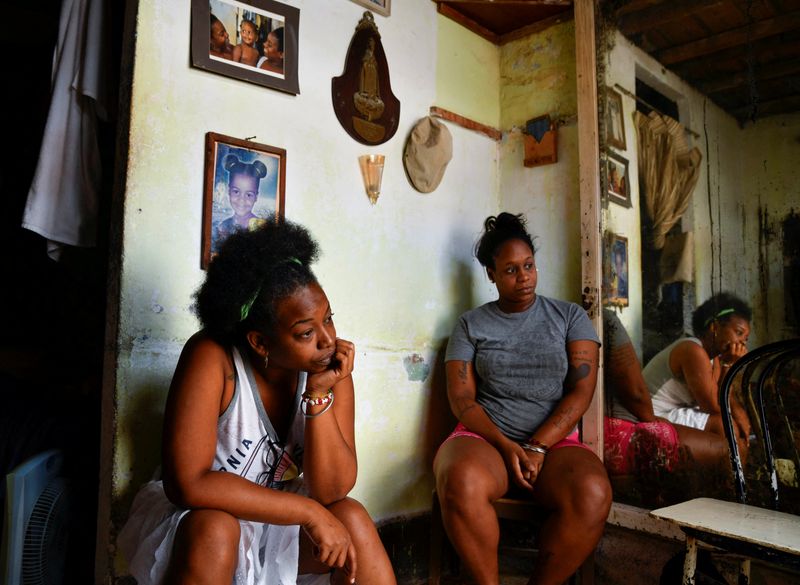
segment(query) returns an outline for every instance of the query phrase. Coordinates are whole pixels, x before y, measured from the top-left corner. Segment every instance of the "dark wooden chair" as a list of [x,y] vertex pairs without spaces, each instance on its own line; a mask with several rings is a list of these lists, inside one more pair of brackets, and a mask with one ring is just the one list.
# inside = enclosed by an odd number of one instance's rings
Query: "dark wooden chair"
[[[780,486],[775,457],[775,439],[782,433],[782,440],[794,465],[795,473],[800,470],[797,443],[800,438],[800,427],[797,423],[798,412],[791,413],[786,407],[784,392],[789,385],[779,381],[778,374],[793,360],[800,359],[800,339],[767,344],[745,355],[733,365],[720,386],[719,399],[723,415],[723,423],[728,441],[738,502],[701,498],[652,511],[652,515],[674,522],[686,533],[686,551],[683,580],[684,585],[694,584],[698,543],[704,543],[739,555],[743,558],[739,575],[739,584],[749,584],[751,557],[800,572],[800,517],[780,510]],[[763,456],[769,493],[764,506],[748,505],[748,478],[743,467],[730,411],[730,397],[733,382],[737,378],[741,380],[742,393],[750,411],[756,436],[755,447],[761,446],[760,453],[751,452],[750,457]],[[793,425],[789,415],[796,417]],[[795,401],[795,411],[800,405]]]

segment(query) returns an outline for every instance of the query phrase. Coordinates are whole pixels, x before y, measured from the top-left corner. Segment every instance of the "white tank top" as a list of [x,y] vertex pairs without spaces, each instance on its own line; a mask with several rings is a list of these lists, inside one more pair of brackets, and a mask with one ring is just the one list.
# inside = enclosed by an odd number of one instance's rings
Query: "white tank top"
[[304,431],[304,418],[299,407],[301,396],[305,389],[307,375],[304,371],[299,373],[294,402],[294,416],[285,442],[281,442],[264,408],[246,353],[242,353],[234,347],[232,353],[236,374],[234,395],[226,410],[218,419],[217,440],[214,469],[234,473],[260,485],[276,489],[296,491],[301,481]]

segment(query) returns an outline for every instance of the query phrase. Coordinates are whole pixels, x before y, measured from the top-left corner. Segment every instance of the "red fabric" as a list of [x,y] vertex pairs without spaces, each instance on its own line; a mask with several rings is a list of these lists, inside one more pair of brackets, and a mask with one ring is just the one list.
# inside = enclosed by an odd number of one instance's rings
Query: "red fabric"
[[679,440],[675,427],[668,422],[642,422],[636,423],[616,418],[606,417],[604,423],[604,463],[610,475],[619,475],[636,474],[656,468],[662,468],[667,471],[672,471],[677,463],[679,455]]

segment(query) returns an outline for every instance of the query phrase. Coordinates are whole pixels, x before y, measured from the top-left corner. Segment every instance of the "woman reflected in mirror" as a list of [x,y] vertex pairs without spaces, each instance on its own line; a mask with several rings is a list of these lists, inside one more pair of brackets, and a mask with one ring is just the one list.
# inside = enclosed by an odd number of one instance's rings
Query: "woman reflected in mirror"
[[603,310],[604,336],[604,370],[605,392],[608,399],[608,414],[604,419],[604,464],[611,478],[616,494],[629,503],[648,507],[666,505],[687,497],[718,496],[728,491],[730,471],[728,443],[725,438],[715,433],[671,422],[655,414],[649,389],[642,374],[642,368],[631,339],[615,311],[607,308]]
[[[678,339],[653,357],[642,372],[651,394],[654,413],[674,423],[711,432],[724,437],[721,406],[718,399],[719,386],[733,363],[746,354],[752,311],[744,301],[726,291],[711,297],[695,310],[692,317],[693,336]],[[743,460],[746,456],[751,425],[746,411],[736,397],[731,396],[730,406],[735,432]]]

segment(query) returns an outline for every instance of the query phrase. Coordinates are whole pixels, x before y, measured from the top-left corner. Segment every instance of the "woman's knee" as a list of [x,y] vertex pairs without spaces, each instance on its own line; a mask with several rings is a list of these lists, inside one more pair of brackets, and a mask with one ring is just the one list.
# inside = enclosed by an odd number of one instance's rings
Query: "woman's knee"
[[467,460],[462,460],[450,465],[445,469],[438,470],[436,477],[436,486],[440,501],[443,507],[450,509],[461,507],[469,507],[479,502],[488,502],[501,496],[508,488],[506,478],[496,478],[486,468],[475,462]]
[[555,493],[555,508],[580,518],[582,523],[589,525],[597,523],[604,523],[609,513],[612,501],[612,489],[604,468],[598,461],[596,465],[585,465],[574,468],[572,472],[564,475],[558,479],[557,483],[552,489]]
[[197,554],[201,559],[209,551],[213,551],[212,559],[222,564],[235,564],[238,554],[238,547],[240,535],[240,525],[238,520],[230,514],[216,510],[195,510],[186,514],[180,523],[176,536],[176,547],[187,559]]
[[330,504],[327,508],[347,529],[354,541],[377,532],[373,520],[368,512],[360,502],[352,498],[348,497]]

